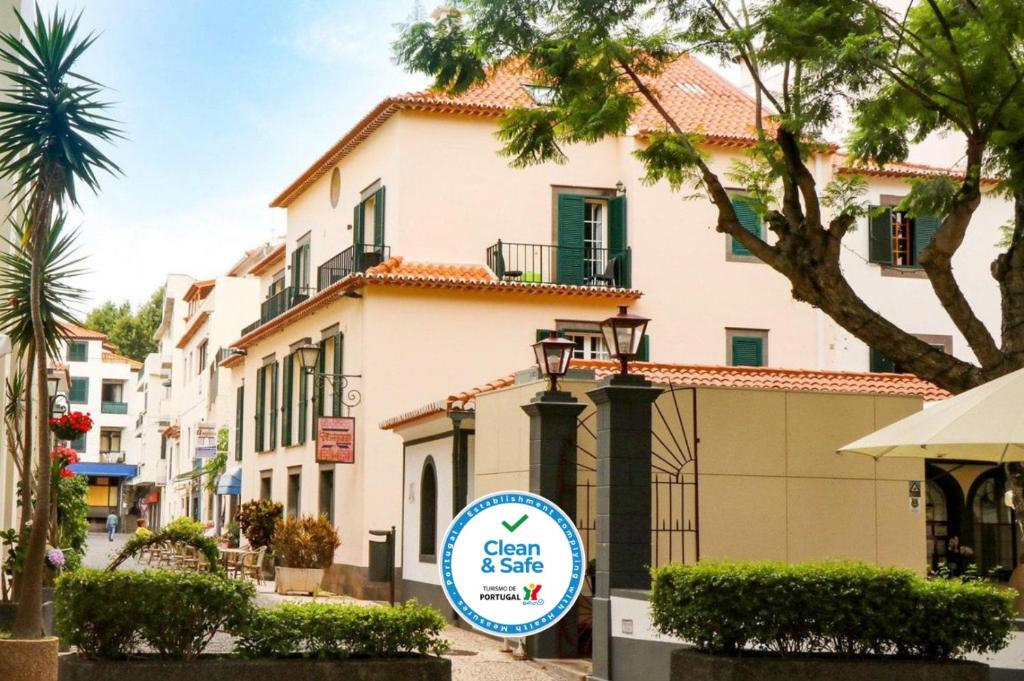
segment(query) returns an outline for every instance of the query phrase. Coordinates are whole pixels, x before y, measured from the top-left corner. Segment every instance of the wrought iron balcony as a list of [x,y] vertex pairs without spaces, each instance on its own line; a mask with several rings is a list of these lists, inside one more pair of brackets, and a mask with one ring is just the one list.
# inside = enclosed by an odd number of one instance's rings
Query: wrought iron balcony
[[523,283],[564,284],[583,286],[630,288],[631,284],[631,252],[629,248],[613,250],[604,248],[578,247],[567,247],[555,245],[499,242],[487,249],[486,262],[499,279]]
[[109,451],[105,452],[100,452],[100,463],[124,463],[126,455],[124,451]]
[[380,264],[390,258],[390,248],[384,245],[366,244],[355,244],[331,258],[318,267],[317,278],[317,290],[321,291],[353,272],[362,272],[371,267]]
[[101,412],[107,414],[127,414],[128,407],[127,403],[118,401],[105,401],[107,400],[101,402]]
[[240,334],[243,336],[279,316],[289,309],[309,298],[309,290],[304,287],[288,286],[277,293],[268,297],[261,303],[260,318],[242,329]]

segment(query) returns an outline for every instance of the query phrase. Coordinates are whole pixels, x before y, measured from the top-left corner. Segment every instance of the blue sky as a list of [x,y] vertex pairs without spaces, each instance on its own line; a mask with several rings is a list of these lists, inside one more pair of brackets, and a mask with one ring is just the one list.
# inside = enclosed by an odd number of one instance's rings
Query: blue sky
[[[394,25],[410,18],[415,0],[172,0],[80,0],[60,3],[61,9],[84,10],[82,26],[102,33],[83,60],[79,71],[105,84],[127,138],[108,151],[125,175],[103,178],[100,195],[84,197],[78,221],[90,274],[80,282],[96,304],[106,299],[142,301],[173,271],[204,278],[224,272],[248,248],[284,231],[284,210],[267,208],[270,200],[385,95],[423,88],[425,79],[404,73],[391,62],[390,44],[398,32]],[[53,8],[54,0],[40,0],[44,9]]]

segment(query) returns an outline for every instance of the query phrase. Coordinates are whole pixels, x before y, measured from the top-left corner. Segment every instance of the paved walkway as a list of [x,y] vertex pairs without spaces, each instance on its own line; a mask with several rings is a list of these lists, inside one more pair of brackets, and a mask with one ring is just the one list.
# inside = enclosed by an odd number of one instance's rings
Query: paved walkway
[[[444,632],[452,644],[452,650],[447,656],[453,663],[453,681],[551,681],[555,678],[534,662],[514,660],[509,652],[502,652],[502,645],[494,639],[455,627],[450,626]],[[101,569],[106,567],[110,561],[123,547],[130,535],[126,534],[116,534],[113,542],[109,542],[105,533],[90,533],[84,566]],[[273,583],[266,583],[257,587],[256,604],[260,607],[268,607],[285,601],[304,602],[312,600],[308,597],[279,595],[273,592]],[[208,646],[207,652],[216,653],[230,652],[233,647],[233,637],[219,632]],[[319,601],[358,603],[368,605],[377,604],[341,596],[332,596]],[[133,560],[128,560],[119,569],[125,570],[139,570],[144,568]]]

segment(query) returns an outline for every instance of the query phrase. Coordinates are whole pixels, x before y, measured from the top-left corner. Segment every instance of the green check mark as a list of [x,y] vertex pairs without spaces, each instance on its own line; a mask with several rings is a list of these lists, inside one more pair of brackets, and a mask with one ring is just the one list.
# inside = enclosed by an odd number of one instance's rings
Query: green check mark
[[506,521],[502,521],[502,525],[511,533],[518,529],[525,521],[528,517],[528,514],[523,514],[514,524],[510,524]]

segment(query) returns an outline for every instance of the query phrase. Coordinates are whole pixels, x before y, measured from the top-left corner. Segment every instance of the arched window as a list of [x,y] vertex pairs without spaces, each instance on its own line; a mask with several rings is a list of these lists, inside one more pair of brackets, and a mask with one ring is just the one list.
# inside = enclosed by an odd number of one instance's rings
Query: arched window
[[1016,536],[1013,511],[1004,504],[1005,479],[1001,469],[996,469],[977,480],[971,493],[971,508],[973,519],[975,561],[981,574],[987,574],[996,567],[1011,569],[1016,565]]
[[433,560],[436,556],[437,508],[437,478],[435,466],[432,457],[426,457],[421,475],[420,494],[419,537],[419,551],[421,560]]

